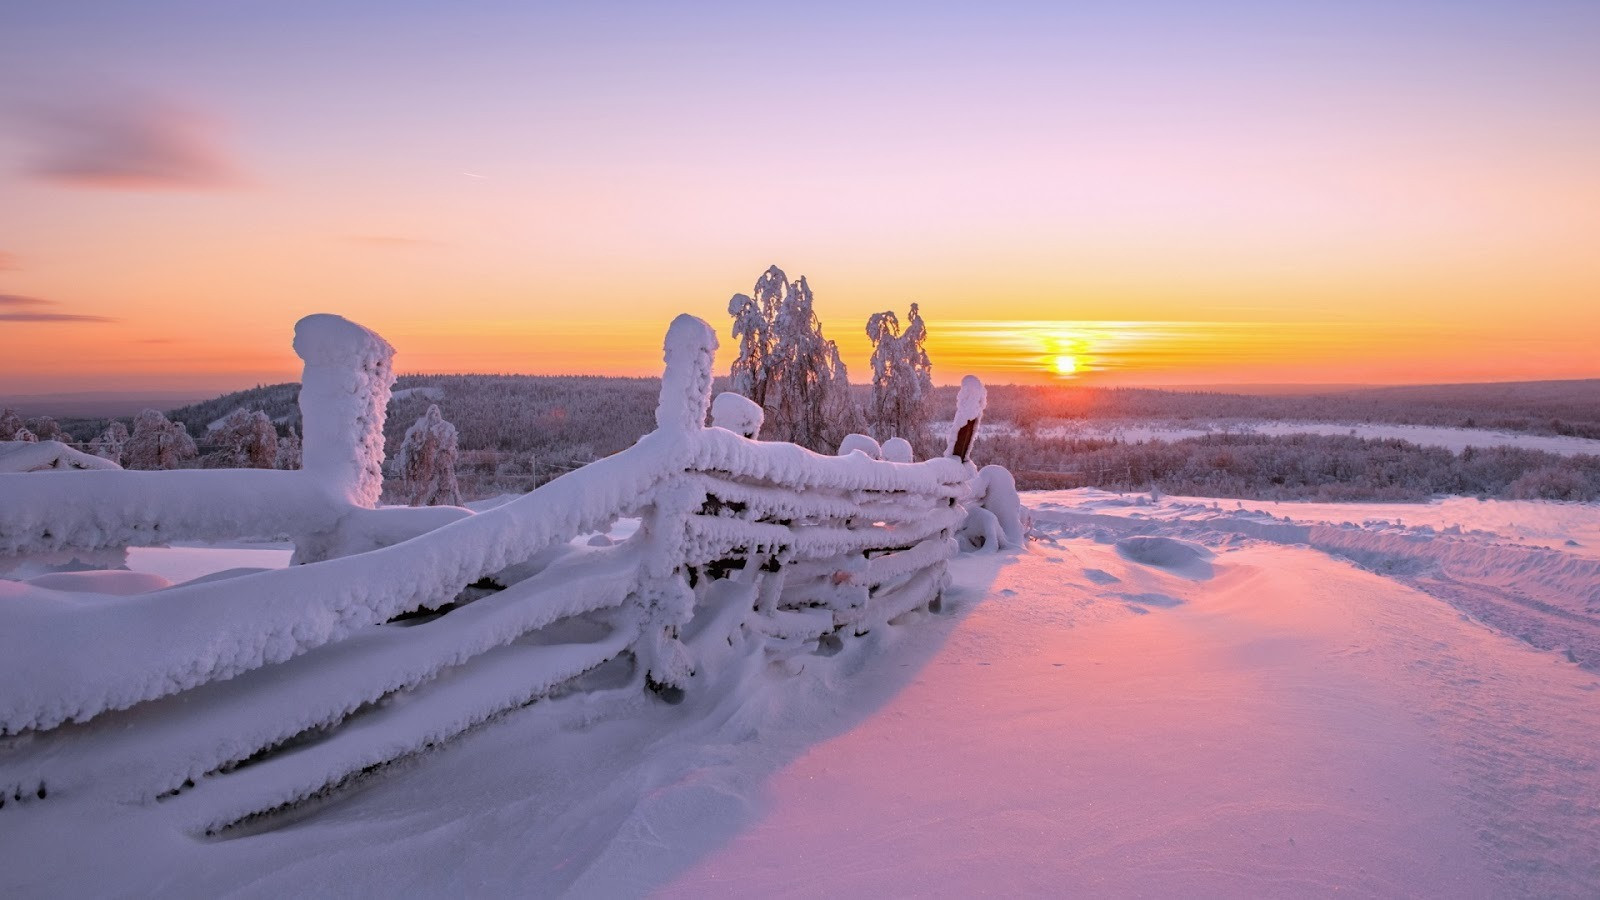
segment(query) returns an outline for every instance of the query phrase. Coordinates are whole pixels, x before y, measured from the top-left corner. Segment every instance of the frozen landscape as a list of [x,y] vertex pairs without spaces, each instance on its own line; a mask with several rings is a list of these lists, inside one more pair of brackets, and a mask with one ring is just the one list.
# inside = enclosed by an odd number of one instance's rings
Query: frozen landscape
[[[1024,549],[957,557],[941,613],[917,612],[827,655],[806,654],[777,663],[753,656],[670,707],[615,680],[529,706],[322,800],[210,839],[189,832],[185,795],[151,805],[109,804],[69,794],[0,808],[0,865],[17,895],[288,895],[850,896],[1099,893],[1121,895],[1592,896],[1600,887],[1600,683],[1591,649],[1600,626],[1600,510],[1592,505],[1451,500],[1425,505],[1269,505],[1068,491],[1025,495],[1035,534]],[[1543,650],[1527,636],[1544,619],[1563,627]],[[1458,549],[1492,564],[1461,564]]]
[[[963,382],[944,454],[916,463],[909,442],[847,435],[836,457],[761,439],[763,408],[738,394],[711,395],[712,331],[687,315],[668,330],[655,429],[630,448],[523,495],[452,507],[376,507],[393,350],[376,334],[336,316],[310,316],[298,325],[294,347],[304,360],[304,468],[126,472],[109,465],[1,474],[0,540],[9,554],[0,584],[0,870],[18,896],[854,896],[913,895],[1594,896],[1600,876],[1600,505],[1448,498],[1418,504],[1282,503],[1077,490],[1017,494],[1005,469],[980,467],[985,388]],[[407,435],[449,438],[434,409]]]

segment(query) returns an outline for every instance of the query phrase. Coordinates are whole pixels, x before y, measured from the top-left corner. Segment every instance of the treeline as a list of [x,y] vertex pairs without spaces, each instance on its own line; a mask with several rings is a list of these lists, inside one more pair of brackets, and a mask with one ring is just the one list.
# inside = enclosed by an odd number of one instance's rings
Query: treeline
[[1600,456],[1569,457],[1514,447],[1468,448],[1460,453],[1392,439],[1365,439],[1348,436],[1215,434],[1174,441],[1131,442],[1032,437],[1020,432],[987,436],[976,452],[982,462],[1004,465],[1012,471],[1021,489],[1038,489],[1084,486],[1123,491],[1159,490],[1175,494],[1244,499],[1346,501],[1417,501],[1440,495],[1463,495],[1489,498],[1593,501],[1600,497]]

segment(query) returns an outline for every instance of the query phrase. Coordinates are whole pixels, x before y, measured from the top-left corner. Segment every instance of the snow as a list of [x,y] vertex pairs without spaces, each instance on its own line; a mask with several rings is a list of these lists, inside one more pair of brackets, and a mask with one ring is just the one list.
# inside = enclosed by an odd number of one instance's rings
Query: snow
[[[1600,771],[1600,556],[1583,544],[1600,532],[1600,505],[1467,503],[1384,505],[1386,516],[1337,520],[1339,508],[1072,491],[1017,496],[1009,474],[946,456],[918,463],[826,454],[706,426],[716,337],[687,315],[668,329],[657,432],[526,495],[474,508],[366,508],[373,415],[390,382],[388,344],[342,318],[310,317],[296,336],[306,366],[309,472],[98,472],[1,476],[0,536],[33,553],[0,587],[0,872],[17,895],[753,895],[1144,895],[1595,896],[1600,885]],[[261,546],[191,547],[122,550],[120,545],[273,531],[294,535],[299,565],[280,569],[287,546]],[[58,572],[80,554],[128,564],[127,571]],[[957,415],[982,415],[982,385],[964,383]],[[957,556],[959,545],[1009,551]]]
[[721,427],[747,438],[757,438],[764,419],[764,412],[761,406],[748,398],[734,392],[720,392],[714,399],[711,406],[712,424],[717,427]]
[[68,470],[113,470],[122,468],[113,461],[84,453],[55,440],[40,441],[0,441],[0,473],[23,473]]
[[880,459],[882,455],[882,448],[878,441],[867,435],[857,433],[853,433],[846,436],[840,443],[838,450],[838,456],[846,456],[854,452],[860,452],[872,459]]
[[883,442],[881,449],[882,458],[886,461],[901,463],[910,463],[914,461],[914,452],[911,444],[903,438],[893,437]]
[[376,333],[336,315],[318,314],[302,318],[295,326],[294,349],[305,363],[300,394],[303,426],[303,469],[323,482],[327,489],[352,505],[374,507],[382,490],[383,428],[394,375],[392,364],[394,349]]
[[1134,422],[1125,424],[1097,422],[1040,428],[1037,433],[1042,437],[1085,439],[1113,439],[1129,442],[1160,440],[1170,441],[1221,433],[1272,435],[1313,434],[1336,436],[1352,435],[1364,439],[1398,439],[1422,446],[1442,447],[1458,453],[1466,448],[1511,447],[1541,451],[1562,455],[1600,455],[1600,440],[1558,435],[1546,435],[1485,429],[1364,422],[1286,422],[1252,420],[1204,422],[1199,424]]
[[[1600,887],[1600,810],[1580,798],[1600,795],[1600,680],[1593,671],[1484,625],[1432,594],[1309,546],[1192,527],[1199,500],[1076,491],[1025,495],[1040,539],[1019,552],[958,558],[942,615],[920,613],[846,643],[834,656],[807,654],[780,664],[736,652],[674,707],[636,691],[624,673],[597,668],[582,689],[502,716],[361,787],[211,841],[184,836],[233,812],[302,792],[292,753],[156,805],[91,805],[74,790],[75,772],[111,770],[129,788],[176,759],[227,754],[162,731],[84,757],[54,756],[60,791],[0,808],[0,868],[19,895],[121,892],[281,896],[285,894],[638,896],[1129,895],[1592,896]],[[421,707],[443,724],[463,723],[572,669],[626,635],[603,630],[550,636],[559,655],[514,648],[414,703],[379,708],[369,727],[335,733],[340,770],[364,765],[373,747],[418,739],[399,717]],[[223,681],[204,700],[210,735],[237,734],[247,717]],[[1538,510],[1534,504],[1497,504],[1482,517],[1513,521]],[[821,625],[798,613],[768,627],[800,633]],[[1420,504],[1406,512],[1444,518],[1451,506]],[[1210,575],[1171,571],[1175,564],[1207,563]],[[723,615],[741,594],[707,599]],[[306,685],[328,680],[329,671],[305,670]],[[1600,517],[1592,505],[1568,513]]]

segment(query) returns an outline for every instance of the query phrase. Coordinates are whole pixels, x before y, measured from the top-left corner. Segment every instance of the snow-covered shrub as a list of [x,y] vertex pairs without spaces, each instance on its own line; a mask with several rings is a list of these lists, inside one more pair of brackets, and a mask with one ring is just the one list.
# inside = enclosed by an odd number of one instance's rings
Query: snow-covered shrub
[[1586,501],[1595,498],[1595,487],[1579,472],[1568,467],[1546,466],[1526,473],[1510,483],[1505,490],[1505,495],[1513,499],[1533,500]]
[[843,435],[859,429],[860,412],[850,394],[847,371],[834,342],[824,338],[813,304],[813,294],[805,278],[789,283],[784,272],[773,265],[757,280],[753,297],[741,294],[733,296],[728,308],[735,321],[733,335],[740,339],[740,352],[729,373],[733,389],[760,404],[766,412],[765,420],[770,439],[796,443],[822,453],[835,445]]
[[18,432],[26,430],[24,420],[16,411],[9,407],[0,412],[0,441],[16,441],[24,439],[17,436]]
[[880,436],[900,436],[912,440],[918,436],[926,424],[926,400],[932,391],[931,364],[925,349],[926,329],[917,304],[912,303],[904,331],[893,311],[874,313],[868,320],[866,332],[872,344],[873,388],[872,425]]
[[986,465],[979,470],[974,487],[974,498],[982,509],[992,514],[1000,530],[1004,547],[1023,547],[1026,530],[1026,514],[1020,500],[1014,478],[1008,470],[998,465]]
[[712,424],[717,427],[721,427],[749,438],[757,438],[765,415],[760,405],[747,397],[731,392],[721,392],[714,398],[711,409]]
[[181,423],[170,422],[160,411],[148,409],[135,416],[133,432],[123,449],[128,469],[158,470],[179,468],[182,463],[195,459],[198,453],[195,443]]
[[867,435],[857,433],[853,433],[846,436],[840,443],[837,456],[847,456],[853,452],[859,451],[874,459],[882,459],[882,449],[878,441]]
[[457,431],[452,424],[444,420],[437,405],[431,405],[426,414],[408,429],[395,458],[395,466],[406,482],[409,502],[411,506],[460,505],[460,495],[456,477],[456,468],[459,452]]
[[130,437],[127,427],[120,421],[113,420],[90,444],[90,453],[121,465],[124,460],[126,446]]
[[264,412],[237,409],[227,417],[211,436],[220,448],[211,455],[214,467],[269,469],[277,467],[278,437],[275,427]]
[[29,429],[39,441],[48,441],[52,440],[66,442],[71,441],[71,436],[64,433],[54,418],[49,416],[40,416],[30,420]]
[[302,444],[300,436],[295,428],[290,426],[286,435],[278,439],[276,461],[276,468],[287,470],[300,469],[302,462]]

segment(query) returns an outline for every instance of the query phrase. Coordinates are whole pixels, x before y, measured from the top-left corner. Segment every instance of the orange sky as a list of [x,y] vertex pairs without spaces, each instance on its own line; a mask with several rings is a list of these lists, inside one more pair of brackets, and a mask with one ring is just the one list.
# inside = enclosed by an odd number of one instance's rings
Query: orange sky
[[[41,6],[0,35],[0,394],[168,388],[219,390],[295,377],[291,325],[307,312],[338,312],[376,329],[398,347],[401,371],[657,373],[661,331],[676,312],[700,314],[727,335],[726,301],[772,263],[810,279],[827,335],[839,341],[857,381],[867,378],[864,324],[871,312],[921,303],[938,380],[1051,381],[1068,355],[1080,384],[1428,382],[1600,377],[1600,61],[1600,15],[1592,5],[1553,2],[1511,5],[1365,4],[1292,12],[1224,4],[1201,15],[1184,5],[999,8],[982,16],[920,6],[894,15],[826,4],[780,17],[739,6],[687,14],[499,9],[470,18],[376,5],[361,15],[295,3],[266,13],[92,4],[71,14]],[[758,34],[780,34],[802,53],[780,66]]]

